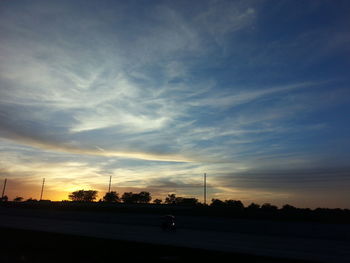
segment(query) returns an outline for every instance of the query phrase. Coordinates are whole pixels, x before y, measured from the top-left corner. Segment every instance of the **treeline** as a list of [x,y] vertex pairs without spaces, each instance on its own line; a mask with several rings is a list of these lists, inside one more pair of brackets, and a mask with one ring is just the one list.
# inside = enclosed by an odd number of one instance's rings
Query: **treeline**
[[38,200],[31,198],[25,200],[21,197],[15,197],[11,203],[7,198],[0,199],[0,205],[8,207],[19,207],[49,209],[77,210],[81,211],[85,210],[98,212],[101,211],[136,213],[169,214],[199,216],[213,216],[237,218],[248,219],[260,219],[296,221],[305,221],[337,223],[350,223],[350,209],[338,209],[318,208],[314,209],[304,208],[298,208],[288,204],[285,205],[280,208],[270,203],[265,203],[261,205],[253,203],[246,206],[239,200],[228,200],[212,199],[209,205],[199,202],[197,198],[181,197],[171,194],[167,195],[164,199],[152,199],[150,192],[142,191],[138,193],[126,192],[120,196],[116,191],[106,193],[100,200],[97,200],[98,192],[94,190],[79,190],[69,194],[68,199],[61,202],[52,202],[49,200]]
[[[229,200],[212,199],[209,205],[199,202],[197,198],[180,197],[170,193],[164,200],[155,198],[152,202],[152,197],[150,193],[145,191],[138,193],[126,192],[120,196],[117,192],[112,191],[105,194],[98,202],[94,202],[97,198],[97,191],[88,191],[80,190],[74,192],[69,195],[69,199],[75,202],[92,203],[96,204],[100,203],[111,204],[139,204],[134,207],[136,213],[141,211],[145,212],[152,212],[147,207],[151,208],[152,206],[147,204],[153,203],[157,205],[158,213],[174,213],[188,215],[217,216],[251,219],[290,220],[295,221],[311,221],[341,223],[350,223],[350,209],[338,209],[316,208],[318,209],[300,208],[285,203],[280,209],[275,205],[269,203],[265,203],[261,205],[254,203],[244,206],[243,201],[228,199]],[[133,210],[130,207],[125,209],[129,212]],[[152,213],[156,212],[153,209]]]
[[[99,202],[117,203],[134,204],[147,204],[151,202],[152,198],[150,192],[144,191],[139,192],[141,193],[125,192],[121,197],[116,191],[110,191],[112,192],[107,192]],[[196,198],[178,197],[174,194],[170,194],[164,199],[164,203],[162,199],[154,199],[153,202],[155,204],[160,204],[165,203],[163,204],[192,205],[200,205],[201,203]],[[94,190],[79,190],[74,192],[73,192],[68,196],[70,201],[79,202],[94,202],[97,198],[98,192]]]
[[[98,191],[94,190],[79,190],[73,192],[68,195],[69,200],[63,200],[63,202],[83,202],[87,203],[94,202],[115,203],[134,204],[149,204],[151,203],[160,205],[162,204],[183,206],[212,207],[220,210],[221,209],[229,210],[237,212],[248,211],[246,212],[253,211],[272,212],[281,211],[293,213],[297,211],[301,212],[318,211],[332,211],[337,212],[344,211],[350,213],[350,209],[339,209],[317,208],[313,210],[306,208],[298,208],[288,204],[286,204],[280,208],[270,203],[265,203],[261,205],[254,203],[252,203],[246,206],[239,200],[234,200],[230,199],[228,200],[212,199],[210,204],[202,204],[197,198],[189,197],[179,197],[174,194],[170,194],[163,200],[158,198],[153,200],[150,192],[142,191],[138,193],[126,192],[120,196],[118,192],[112,191],[106,193],[103,198],[97,201]],[[13,198],[13,202],[38,202],[37,199],[30,198],[26,200],[22,197],[17,197]],[[7,202],[8,200],[7,195],[0,199],[0,202]],[[52,202],[49,200],[39,200],[43,202]]]

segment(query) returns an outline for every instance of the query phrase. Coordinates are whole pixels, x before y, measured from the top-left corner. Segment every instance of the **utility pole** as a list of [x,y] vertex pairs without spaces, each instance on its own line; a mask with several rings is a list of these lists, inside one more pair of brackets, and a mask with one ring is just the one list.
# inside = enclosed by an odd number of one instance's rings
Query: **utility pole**
[[206,173],[204,173],[204,203],[206,206]]
[[7,178],[5,178],[3,188],[2,195],[2,199],[3,199],[5,192],[7,182]]
[[110,193],[111,186],[111,182],[112,176],[110,176],[109,184],[108,193]]
[[42,186],[41,190],[40,201],[42,200],[43,193],[45,181],[45,178],[43,178]]

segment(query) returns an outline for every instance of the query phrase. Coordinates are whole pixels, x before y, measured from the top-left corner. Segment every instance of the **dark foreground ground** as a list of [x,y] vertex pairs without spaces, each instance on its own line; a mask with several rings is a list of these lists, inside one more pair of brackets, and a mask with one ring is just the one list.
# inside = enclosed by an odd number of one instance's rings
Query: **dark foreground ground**
[[350,224],[337,224],[309,222],[297,222],[237,219],[224,217],[194,216],[176,214],[177,232],[162,231],[160,227],[161,218],[158,213],[132,213],[97,211],[76,211],[42,208],[0,207],[0,263],[6,262],[114,262],[123,259],[133,262],[143,261],[158,262],[210,261],[221,262],[303,262],[308,261],[346,263],[350,262]]
[[117,262],[123,260],[131,262],[168,262],[251,262],[272,263],[283,262],[290,263],[295,262],[304,263],[312,261],[300,261],[285,259],[280,259],[242,254],[210,251],[198,249],[184,248],[172,246],[155,245],[140,243],[88,237],[82,237],[71,235],[5,228],[0,228],[1,245],[0,248],[0,263],[19,262],[58,262],[62,263],[69,262],[82,262],[86,263],[95,262]]

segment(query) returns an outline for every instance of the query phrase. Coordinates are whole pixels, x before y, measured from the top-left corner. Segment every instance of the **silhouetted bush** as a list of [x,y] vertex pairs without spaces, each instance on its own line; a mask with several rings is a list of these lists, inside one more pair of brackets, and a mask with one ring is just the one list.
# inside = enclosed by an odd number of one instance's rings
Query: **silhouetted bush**
[[239,200],[225,200],[225,204],[229,207],[237,210],[242,210],[244,207],[243,203]]
[[297,208],[291,205],[287,204],[283,206],[282,209],[283,211],[292,212],[296,210]]
[[47,200],[41,199],[43,200],[39,200],[38,202],[43,203],[50,203],[53,201],[46,199]]
[[176,204],[176,195],[174,194],[168,194],[168,195],[165,200],[165,203],[168,204]]
[[278,207],[274,205],[272,205],[269,203],[264,203],[261,207],[262,210],[264,211],[273,212],[278,210]]
[[255,203],[251,203],[247,208],[248,210],[253,211],[258,211],[256,210],[260,209],[260,205]]
[[218,199],[212,199],[211,202],[210,206],[215,207],[221,207],[225,206],[225,204],[222,200]]
[[124,193],[121,199],[122,199],[124,203],[129,204],[135,204],[137,203],[142,204],[146,204],[150,202],[152,198],[149,192],[146,192],[144,191],[137,194],[138,193],[126,192]]
[[176,197],[176,195],[174,194],[170,194],[166,197],[165,202],[167,204],[177,205],[194,206],[200,204],[197,198],[180,197]]
[[152,202],[155,204],[161,204],[162,202],[162,200],[160,199],[156,199]]
[[35,202],[39,201],[36,199],[30,198],[25,201],[27,202]]
[[14,198],[13,201],[16,202],[22,202],[23,201],[23,197],[18,197],[18,196]]
[[0,197],[0,202],[7,202],[8,200],[8,196],[6,195],[2,196],[4,197]]
[[176,204],[179,205],[187,205],[191,206],[191,205],[193,206],[199,204],[198,199],[194,198],[177,197],[175,201]]
[[104,197],[103,196],[103,201],[106,202],[112,203],[116,203],[120,202],[120,199],[118,193],[114,191],[113,191],[106,193]]
[[93,202],[97,197],[98,192],[94,190],[80,190],[73,192],[69,195],[69,199],[73,201],[84,202]]

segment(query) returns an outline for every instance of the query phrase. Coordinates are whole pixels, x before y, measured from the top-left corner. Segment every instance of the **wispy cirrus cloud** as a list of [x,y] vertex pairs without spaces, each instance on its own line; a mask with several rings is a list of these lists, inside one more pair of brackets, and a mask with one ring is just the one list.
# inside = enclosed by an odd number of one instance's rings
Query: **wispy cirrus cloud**
[[[281,18],[291,7],[288,1],[272,7],[267,3],[240,1],[224,1],[164,2],[147,5],[118,2],[105,4],[35,1],[30,4],[4,3],[1,10],[0,23],[0,110],[0,125],[1,145],[6,146],[3,155],[17,152],[21,157],[15,162],[8,159],[1,164],[14,179],[21,175],[30,177],[30,170],[35,180],[45,173],[38,168],[46,164],[57,184],[60,179],[55,173],[60,169],[79,179],[74,185],[90,185],[102,188],[102,174],[120,175],[118,183],[125,189],[147,188],[164,193],[175,189],[183,194],[196,193],[201,179],[189,180],[205,172],[219,176],[211,193],[216,197],[236,194],[250,200],[247,194],[229,183],[230,178],[237,178],[236,173],[242,173],[242,178],[249,177],[249,172],[284,166],[298,167],[299,171],[308,171],[311,165],[326,167],[345,167],[348,144],[346,119],[349,99],[348,78],[345,73],[348,37],[344,25],[347,18],[337,9],[336,30],[331,24],[310,26],[309,17],[330,19],[318,6],[309,6],[299,13]],[[286,187],[294,182],[280,179],[279,183],[286,186],[285,194],[258,184],[249,190],[251,195],[266,200],[274,195],[286,198],[293,195]],[[23,164],[25,155],[37,155],[33,166],[26,165],[23,171],[8,170],[10,163]],[[70,159],[76,160],[77,167],[71,165]],[[265,178],[253,175],[257,182]],[[241,189],[246,189],[244,183],[239,179]],[[286,178],[293,175],[286,172]],[[342,181],[345,177],[335,177]]]

